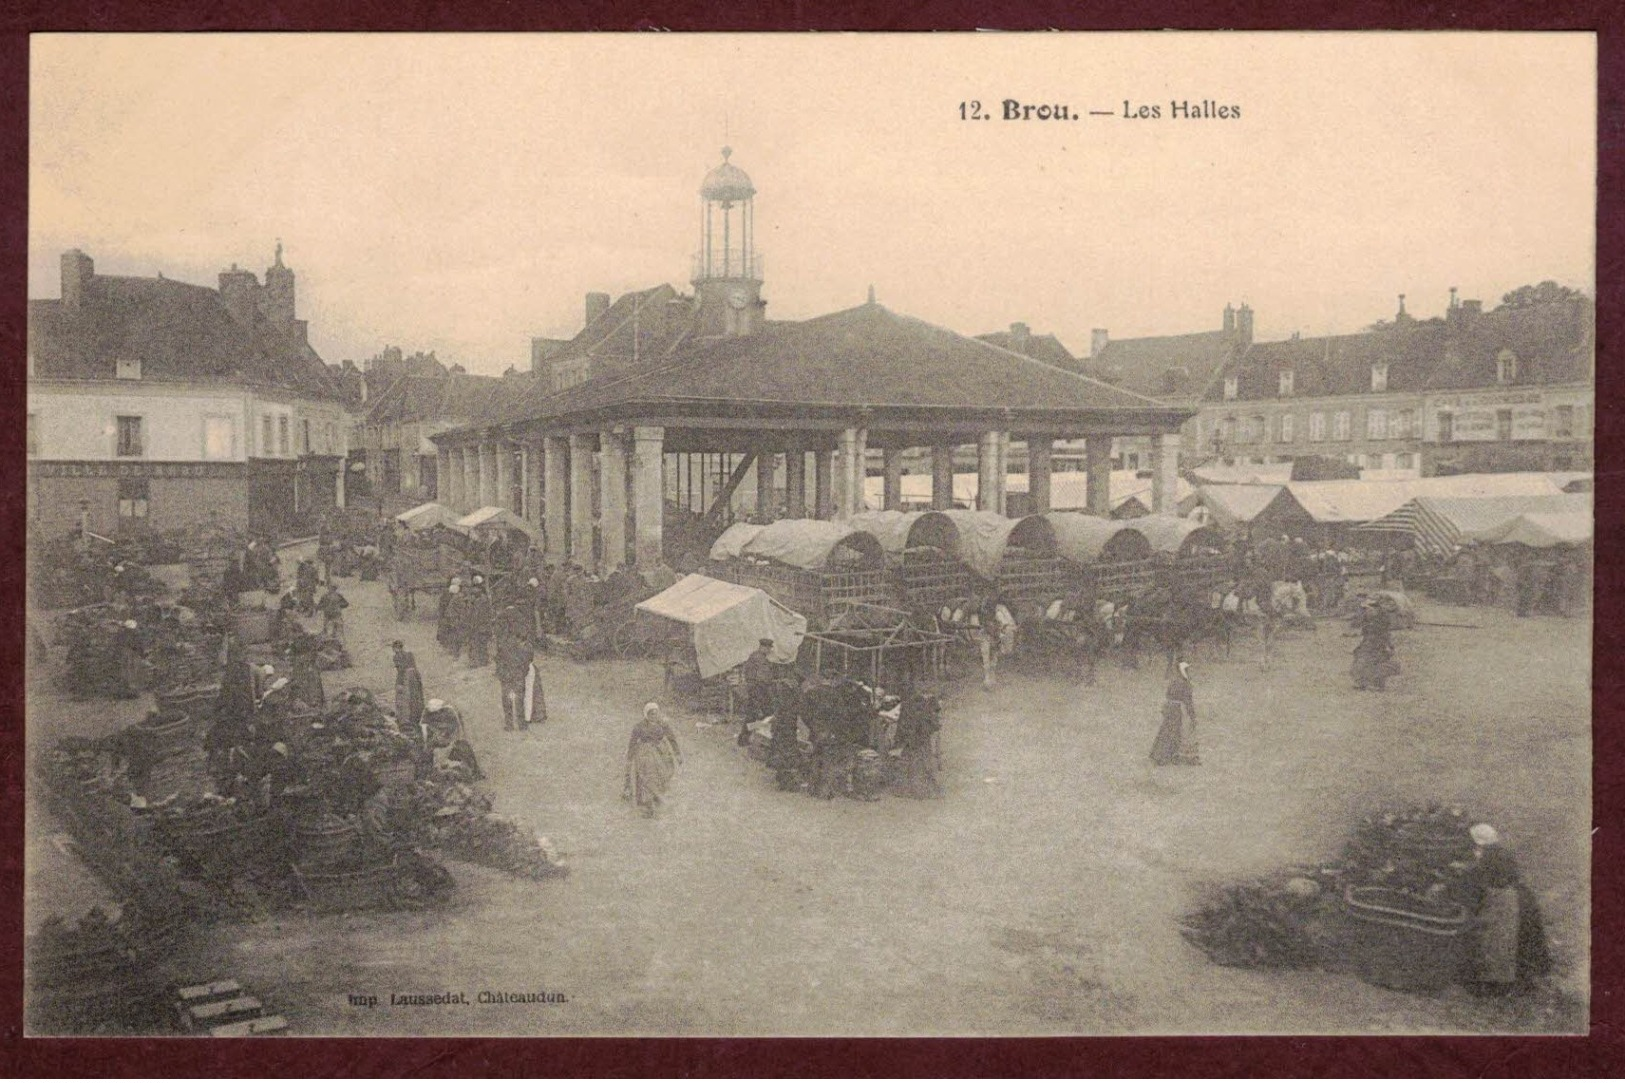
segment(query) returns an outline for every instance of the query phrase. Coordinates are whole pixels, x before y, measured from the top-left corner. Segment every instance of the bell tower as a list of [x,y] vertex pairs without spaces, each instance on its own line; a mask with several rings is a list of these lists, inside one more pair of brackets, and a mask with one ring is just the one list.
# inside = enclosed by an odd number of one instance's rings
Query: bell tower
[[712,336],[741,336],[753,333],[763,322],[766,302],[761,299],[762,257],[754,248],[754,188],[748,174],[730,163],[731,147],[722,147],[723,162],[706,175],[701,185],[702,215],[700,246],[695,256],[692,280],[699,303],[700,333]]

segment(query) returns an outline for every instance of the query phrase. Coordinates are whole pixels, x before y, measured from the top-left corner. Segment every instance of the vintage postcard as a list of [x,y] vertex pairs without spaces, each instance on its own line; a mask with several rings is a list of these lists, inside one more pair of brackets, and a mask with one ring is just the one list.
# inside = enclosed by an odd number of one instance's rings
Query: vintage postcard
[[1591,649],[1597,38],[1587,33],[1015,33],[925,35],[35,35],[31,47],[27,354],[27,1032],[38,1036],[920,1036],[1586,1033],[1590,1003]]

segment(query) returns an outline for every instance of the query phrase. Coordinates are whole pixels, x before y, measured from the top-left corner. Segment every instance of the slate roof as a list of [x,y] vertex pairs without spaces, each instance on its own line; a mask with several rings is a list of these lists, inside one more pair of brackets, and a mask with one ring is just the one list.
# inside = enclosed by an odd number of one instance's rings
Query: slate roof
[[501,416],[512,399],[527,393],[539,382],[528,375],[497,377],[458,373],[449,373],[442,376],[407,375],[399,378],[371,404],[367,416],[367,424],[404,423],[446,421],[461,424],[489,421]]
[[1054,334],[1027,334],[1025,348],[1021,347],[1016,334],[1006,331],[977,335],[977,339],[1005,349],[1024,354],[1036,360],[1073,371],[1079,371],[1080,362],[1059,340]]
[[766,323],[757,333],[740,338],[694,339],[678,332],[667,355],[646,355],[640,363],[556,393],[539,391],[507,416],[510,421],[563,416],[621,406],[687,403],[771,406],[1111,411],[1132,410],[1166,412],[1177,408],[1032,359],[871,303],[805,321]]
[[35,362],[35,379],[114,380],[117,360],[140,360],[142,382],[243,383],[344,402],[344,391],[310,345],[284,333],[257,314],[248,327],[233,318],[216,290],[166,279],[95,275],[85,285],[85,296],[77,308],[66,307],[61,300],[31,300],[28,305],[29,351]]
[[1110,340],[1099,354],[1082,362],[1082,372],[1136,393],[1175,402],[1196,402],[1239,353],[1239,340],[1233,332],[1221,331]]
[[[1577,382],[1590,378],[1592,362],[1592,317],[1589,303],[1563,302],[1514,309],[1505,308],[1456,319],[1410,320],[1359,333],[1254,344],[1224,372],[1237,377],[1237,400],[1272,400],[1278,397],[1280,371],[1293,371],[1292,399],[1371,393],[1371,366],[1387,363],[1387,391],[1403,392],[1497,386],[1497,362],[1502,349],[1511,349],[1519,361],[1513,386]],[[1216,381],[1207,390],[1207,401],[1223,401],[1222,382]]]

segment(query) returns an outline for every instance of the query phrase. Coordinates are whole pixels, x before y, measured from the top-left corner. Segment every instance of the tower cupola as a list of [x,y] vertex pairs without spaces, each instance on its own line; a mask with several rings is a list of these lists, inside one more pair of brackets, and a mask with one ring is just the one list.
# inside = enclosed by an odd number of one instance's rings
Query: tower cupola
[[699,191],[702,202],[702,225],[699,249],[695,255],[692,279],[699,300],[701,331],[708,335],[737,336],[750,334],[761,324],[766,305],[759,295],[763,279],[761,254],[754,249],[754,198],[756,191],[750,177],[731,161],[732,147],[722,147],[723,161],[706,174]]

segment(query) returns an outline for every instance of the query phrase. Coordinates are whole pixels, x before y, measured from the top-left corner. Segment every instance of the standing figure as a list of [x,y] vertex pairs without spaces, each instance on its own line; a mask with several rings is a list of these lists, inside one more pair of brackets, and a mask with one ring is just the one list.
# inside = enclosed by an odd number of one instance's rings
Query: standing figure
[[1167,687],[1162,712],[1162,722],[1153,744],[1150,757],[1156,766],[1174,765],[1193,766],[1200,764],[1198,746],[1195,732],[1196,719],[1189,663],[1182,660],[1177,663],[1177,671]]
[[303,633],[296,636],[289,645],[291,697],[310,709],[320,710],[326,707],[325,694],[318,657],[319,641],[308,633]]
[[406,733],[419,733],[425,707],[423,684],[413,653],[405,650],[402,642],[398,640],[392,644],[394,665],[396,671],[395,694],[395,707],[398,726]]
[[316,566],[308,559],[301,559],[296,566],[294,595],[298,610],[303,616],[310,617],[315,615],[316,590],[318,585],[318,574]]
[[1464,878],[1466,904],[1473,916],[1471,951],[1466,978],[1469,989],[1481,995],[1504,995],[1512,992],[1518,983],[1550,971],[1551,961],[1542,919],[1533,894],[1522,882],[1515,862],[1502,844],[1499,833],[1491,825],[1480,823],[1469,830],[1475,847],[1473,861]]
[[343,643],[344,629],[343,610],[349,607],[349,603],[339,590],[337,584],[330,582],[328,588],[316,607],[323,618],[322,637]]
[[142,649],[142,641],[138,621],[127,619],[120,623],[115,633],[115,651],[118,671],[117,698],[133,698],[147,690],[149,684],[148,675],[149,668]]
[[596,600],[597,583],[577,565],[572,565],[571,575],[566,584],[565,597],[565,634],[574,637],[580,636],[589,625]]
[[1385,604],[1379,599],[1368,598],[1362,604],[1359,633],[1360,641],[1353,654],[1352,675],[1355,689],[1383,691],[1387,679],[1400,670],[1393,658],[1394,651],[1391,640],[1392,624]]
[[775,643],[771,638],[760,638],[758,648],[740,665],[744,684],[745,700],[737,742],[742,748],[749,743],[749,725],[769,716],[774,711],[775,699],[773,666],[770,655]]
[[535,661],[535,653],[530,641],[506,625],[497,642],[495,665],[501,695],[505,730],[525,730],[530,724],[546,722],[545,700]]
[[653,817],[683,758],[674,732],[665,720],[658,704],[651,702],[645,705],[642,718],[632,729],[626,760],[626,783],[622,798],[632,801],[645,817]]
[[461,610],[462,641],[467,646],[469,666],[478,668],[490,663],[489,648],[493,630],[493,616],[491,600],[482,576],[474,575],[471,591]]
[[793,674],[776,683],[768,766],[774,770],[777,787],[782,791],[792,791],[800,788],[803,768],[803,760],[799,736],[800,720],[800,678]]
[[550,634],[567,635],[566,622],[566,602],[571,571],[567,565],[551,569],[545,580],[546,588],[545,596],[546,606],[546,629]]
[[1008,608],[998,600],[996,596],[989,594],[975,608],[975,635],[982,661],[984,678],[983,688],[990,691],[996,687],[998,659],[1001,655],[1007,655],[1013,650],[1015,633],[1015,621]]
[[455,661],[460,649],[460,640],[457,634],[456,611],[461,602],[460,595],[461,585],[459,577],[453,576],[441,593],[438,602],[438,608],[436,638],[438,643],[450,652]]
[[937,777],[938,759],[937,737],[940,730],[940,704],[936,697],[909,686],[904,691],[899,711],[896,738],[900,751],[902,778],[898,790],[905,796],[921,799],[941,797],[942,791]]

